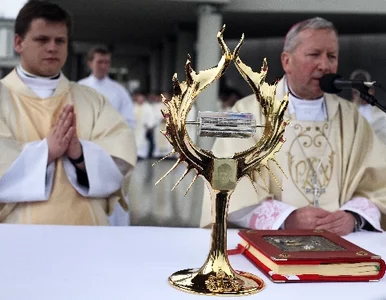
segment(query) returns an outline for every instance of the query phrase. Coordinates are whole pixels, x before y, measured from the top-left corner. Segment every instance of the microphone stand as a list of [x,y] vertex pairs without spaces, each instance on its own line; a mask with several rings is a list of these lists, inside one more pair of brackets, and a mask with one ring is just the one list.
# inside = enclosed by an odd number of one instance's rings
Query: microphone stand
[[[377,99],[372,95],[368,93],[369,89],[368,87],[364,86],[356,89],[360,92],[360,97],[370,104],[370,105],[378,107],[379,109],[386,113],[386,107],[381,105]],[[383,89],[378,82],[375,86],[381,88],[383,91]]]

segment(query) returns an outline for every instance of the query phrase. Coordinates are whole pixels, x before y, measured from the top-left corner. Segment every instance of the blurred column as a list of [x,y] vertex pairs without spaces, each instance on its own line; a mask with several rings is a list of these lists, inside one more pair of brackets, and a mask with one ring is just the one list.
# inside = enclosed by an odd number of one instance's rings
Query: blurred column
[[195,31],[191,30],[183,29],[179,29],[177,34],[176,49],[176,70],[178,78],[180,82],[185,81],[186,78],[185,73],[185,65],[187,60],[188,54],[191,56],[193,61],[197,60],[195,52],[195,44],[196,36]]
[[[217,34],[222,26],[222,16],[216,6],[207,4],[203,4],[198,6],[198,19],[197,42],[196,48],[197,52],[197,59],[193,61],[193,65],[196,65],[195,70],[196,72],[210,68],[218,64],[221,56],[221,51],[217,39]],[[199,111],[217,111],[217,103],[219,96],[219,79],[212,84],[203,92],[200,94],[196,102],[198,112]],[[214,139],[209,139],[199,139],[198,143],[201,148],[209,149],[213,146]]]
[[155,48],[157,49],[154,49],[150,56],[149,67],[149,91],[152,92],[161,92],[161,72],[162,74],[161,65],[161,52],[159,48]]
[[172,89],[172,77],[175,72],[174,67],[174,61],[175,63],[174,57],[175,53],[174,48],[174,43],[172,39],[170,38],[165,38],[164,43],[163,41],[161,52],[162,50],[162,55],[161,82],[161,92],[164,91],[171,91]]
[[10,58],[14,56],[13,43],[14,34],[13,33],[12,27],[3,27],[5,28],[0,28],[0,57],[5,58]]

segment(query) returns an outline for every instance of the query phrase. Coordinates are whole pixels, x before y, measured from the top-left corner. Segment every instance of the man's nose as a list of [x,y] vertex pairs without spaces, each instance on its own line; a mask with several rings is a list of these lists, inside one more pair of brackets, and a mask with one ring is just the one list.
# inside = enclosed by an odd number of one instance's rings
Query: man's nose
[[57,45],[55,41],[53,40],[49,42],[48,45],[48,50],[51,52],[57,51]]
[[324,72],[326,72],[330,70],[331,66],[331,64],[328,57],[323,55],[323,57],[322,55],[319,61],[319,65],[318,65],[320,70]]

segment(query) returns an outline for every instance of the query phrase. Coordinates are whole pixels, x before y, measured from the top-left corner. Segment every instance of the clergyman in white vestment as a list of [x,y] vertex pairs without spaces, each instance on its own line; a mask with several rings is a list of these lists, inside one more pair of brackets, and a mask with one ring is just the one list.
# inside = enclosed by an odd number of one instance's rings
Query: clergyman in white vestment
[[[361,114],[365,117],[372,127],[377,137],[386,145],[386,113],[377,107],[370,104],[360,97],[360,92],[354,89],[352,91],[352,102],[356,104]],[[369,82],[371,81],[371,77],[368,72],[364,70],[359,69],[352,72],[350,76],[350,80],[357,80]],[[369,89],[369,93],[374,95],[375,90],[373,87]]]
[[149,157],[150,142],[147,137],[148,130],[153,130],[157,122],[157,118],[154,113],[152,107],[149,103],[144,93],[137,91],[134,97],[134,112],[136,123],[136,127],[134,132],[136,141],[137,149],[137,157],[141,159],[145,159]]
[[15,23],[15,50],[20,54],[21,64],[0,82],[0,150],[3,155],[0,161],[0,223],[91,225],[109,225],[108,216],[120,205],[127,211],[128,207],[122,192],[122,186],[136,162],[134,134],[123,118],[102,95],[90,88],[71,82],[60,71],[67,58],[68,40],[71,27],[71,20],[67,12],[55,4],[39,1],[28,1],[19,13]]
[[134,111],[132,98],[126,89],[118,82],[112,79],[108,76],[109,74],[111,63],[111,53],[107,48],[100,46],[96,46],[89,51],[87,63],[92,73],[87,77],[77,82],[80,84],[88,86],[96,90],[107,98],[115,109],[123,116],[131,128],[134,129],[135,125]]
[[[333,24],[321,18],[314,18],[295,24],[287,34],[281,59],[283,68],[286,74],[279,82],[276,89],[276,96],[280,101],[289,92],[289,104],[286,114],[291,123],[286,129],[284,136],[286,141],[276,157],[286,176],[279,169],[273,161],[270,166],[283,189],[278,186],[267,170],[261,169],[266,185],[257,172],[254,172],[254,181],[258,194],[246,178],[241,179],[231,197],[229,211],[229,222],[241,227],[256,229],[313,229],[328,230],[341,235],[364,229],[381,231],[380,224],[381,212],[386,214],[386,161],[384,147],[374,134],[369,124],[358,112],[355,105],[334,95],[326,94],[320,89],[319,80],[324,74],[337,72],[339,47],[337,33]],[[249,148],[259,140],[262,132],[258,132],[253,139],[217,139],[213,148],[214,154],[220,157],[230,157],[235,153]],[[261,108],[253,94],[237,102],[232,111],[255,113],[258,125],[265,123]],[[201,226],[207,226],[212,223],[209,192],[205,190],[201,221]]]

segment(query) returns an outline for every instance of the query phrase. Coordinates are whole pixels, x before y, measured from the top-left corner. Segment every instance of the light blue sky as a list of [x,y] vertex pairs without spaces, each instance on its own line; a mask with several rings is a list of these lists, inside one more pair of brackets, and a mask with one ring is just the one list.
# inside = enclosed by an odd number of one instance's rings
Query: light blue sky
[[18,12],[21,8],[27,1],[28,0],[0,0],[0,17],[7,18],[16,18]]

